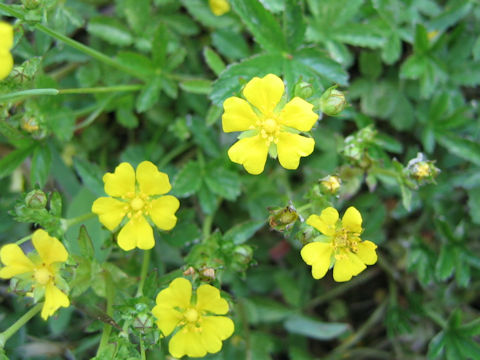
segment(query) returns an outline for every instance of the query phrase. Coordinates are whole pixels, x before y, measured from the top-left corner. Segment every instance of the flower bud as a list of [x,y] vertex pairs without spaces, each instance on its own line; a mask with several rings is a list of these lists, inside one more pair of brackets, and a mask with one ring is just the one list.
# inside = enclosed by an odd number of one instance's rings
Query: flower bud
[[344,110],[347,105],[347,102],[344,93],[336,89],[337,85],[331,87],[324,92],[320,98],[320,107],[321,111],[327,115],[332,116],[337,115]]
[[290,205],[285,207],[277,209],[270,210],[269,224],[272,230],[277,230],[275,231],[283,232],[287,230],[293,226],[298,218],[298,214],[293,206]]
[[301,81],[296,84],[294,88],[294,96],[306,99],[312,96],[313,92],[313,88],[312,85],[306,82]]
[[209,280],[214,280],[215,278],[215,270],[212,268],[205,268],[201,270],[201,275]]
[[253,256],[253,251],[251,247],[247,245],[239,245],[235,247],[234,251],[234,255],[233,259],[235,263],[244,265],[248,265],[251,261]]
[[39,190],[33,190],[27,194],[25,198],[25,202],[26,206],[32,209],[44,209],[47,203],[47,197],[46,195],[43,191]]
[[417,156],[409,161],[406,168],[407,175],[413,178],[418,181],[435,178],[439,174],[440,170],[434,166],[434,161],[430,161],[425,157],[423,153],[418,153]]
[[324,191],[331,194],[335,194],[340,187],[341,183],[340,177],[329,175],[328,176],[323,178],[324,179],[320,179],[320,183]]
[[183,273],[184,276],[190,276],[195,274],[195,269],[191,266],[187,268]]
[[39,130],[39,125],[37,121],[34,117],[26,117],[26,116],[21,119],[21,128],[26,131],[30,133],[31,133],[35,132]]

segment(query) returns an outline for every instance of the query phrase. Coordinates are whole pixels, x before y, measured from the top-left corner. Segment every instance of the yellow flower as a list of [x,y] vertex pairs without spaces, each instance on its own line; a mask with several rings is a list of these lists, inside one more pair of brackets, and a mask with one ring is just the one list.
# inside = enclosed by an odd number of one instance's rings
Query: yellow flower
[[13,28],[9,23],[3,22],[0,21],[0,81],[7,77],[10,73],[13,67],[13,58],[11,54],[10,55],[10,50],[13,46],[14,37]]
[[222,117],[222,123],[224,132],[248,131],[251,136],[242,138],[227,151],[231,161],[243,165],[249,174],[259,174],[263,172],[269,150],[278,154],[280,164],[287,169],[296,169],[299,165],[300,158],[310,155],[314,148],[314,139],[297,134],[298,130],[304,132],[312,130],[311,129],[319,117],[312,110],[314,106],[299,97],[295,97],[280,109],[279,103],[284,92],[284,85],[281,79],[275,75],[269,74],[262,78],[255,77],[247,83],[243,91],[243,96],[249,101],[236,97],[230,97],[224,101],[224,113]]
[[68,307],[70,304],[68,296],[55,285],[62,280],[58,272],[61,264],[67,261],[68,253],[63,245],[58,239],[49,236],[46,231],[39,229],[33,234],[32,241],[37,253],[30,254],[26,256],[20,247],[15,244],[8,244],[2,247],[0,251],[0,259],[5,266],[0,269],[0,278],[7,279],[18,276],[23,279],[31,279],[34,293],[39,294],[44,293],[45,301],[41,313],[41,317],[46,320],[50,316],[54,314],[60,307]]
[[118,244],[125,251],[131,250],[137,247],[144,250],[151,249],[155,244],[152,227],[147,220],[147,215],[158,228],[165,230],[171,230],[175,225],[177,221],[175,213],[179,207],[179,200],[171,195],[163,196],[157,196],[165,194],[172,189],[167,174],[160,172],[154,164],[148,161],[144,161],[137,166],[136,173],[132,166],[125,162],[117,166],[114,173],[106,173],[103,178],[105,192],[112,197],[102,197],[94,201],[91,211],[99,216],[99,221],[112,232],[127,215],[128,220],[121,230],[118,236]]
[[340,222],[339,215],[336,209],[329,207],[322,211],[321,215],[311,215],[307,220],[307,224],[315,228],[325,235],[324,241],[314,241],[304,246],[301,251],[301,255],[303,259],[307,264],[312,266],[312,275],[316,280],[324,277],[329,268],[334,264],[333,273],[334,280],[340,282],[347,281],[361,272],[369,265],[375,264],[377,260],[377,255],[375,250],[377,247],[372,241],[361,241],[360,236],[362,230],[362,219],[361,215],[357,209],[349,206]]
[[169,345],[169,353],[176,358],[180,358],[185,355],[192,357],[202,357],[209,353],[216,353],[222,349],[222,341],[228,338],[233,334],[234,328],[233,320],[224,316],[216,316],[227,314],[229,307],[227,301],[221,297],[218,289],[210,285],[204,284],[198,287],[196,294],[196,301],[192,303],[192,287],[190,281],[184,278],[176,278],[169,286],[158,294],[156,300],[156,305],[152,310],[153,315],[157,318],[157,324],[164,336],[169,336],[176,328],[177,330],[170,340]]
[[335,194],[340,187],[341,183],[340,179],[336,176],[328,175],[328,176],[320,180],[321,185],[331,194]]
[[214,15],[219,16],[220,16],[230,11],[230,6],[227,0],[209,0],[209,5],[211,10]]

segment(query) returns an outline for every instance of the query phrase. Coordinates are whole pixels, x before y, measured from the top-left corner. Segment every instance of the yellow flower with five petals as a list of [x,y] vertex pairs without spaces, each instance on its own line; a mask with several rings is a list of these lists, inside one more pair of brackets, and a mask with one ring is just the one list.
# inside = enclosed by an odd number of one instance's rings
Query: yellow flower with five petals
[[58,239],[49,236],[46,231],[39,229],[32,235],[32,242],[37,253],[31,253],[27,256],[17,244],[8,244],[2,247],[0,251],[0,259],[5,266],[0,269],[0,278],[7,279],[16,277],[33,282],[32,287],[35,297],[41,298],[44,294],[45,301],[41,313],[41,317],[46,320],[50,316],[54,314],[60,307],[67,307],[71,304],[66,294],[56,286],[62,281],[59,273],[60,265],[68,260],[68,253],[63,245]]
[[164,336],[168,336],[176,330],[169,342],[169,353],[176,358],[180,358],[185,355],[192,357],[202,357],[209,353],[218,353],[222,347],[222,341],[228,338],[233,334],[234,328],[233,320],[225,316],[217,316],[227,314],[229,307],[227,301],[221,297],[220,292],[217,288],[207,284],[200,285],[196,291],[196,301],[192,302],[192,286],[189,280],[182,278],[177,278],[170,283],[169,287],[159,292],[156,299],[156,305],[152,310],[153,315],[157,318],[157,324]]
[[14,40],[14,36],[13,27],[8,23],[0,21],[0,81],[7,77],[10,73],[13,67],[14,62],[10,50],[13,46]]
[[262,78],[255,77],[248,82],[243,90],[243,95],[247,100],[237,97],[230,97],[223,103],[224,111],[222,118],[222,124],[224,132],[249,132],[243,134],[241,139],[227,151],[231,161],[243,165],[250,174],[259,174],[263,172],[269,150],[278,156],[280,164],[287,169],[298,169],[300,158],[310,155],[314,149],[314,139],[299,135],[298,132],[309,132],[318,119],[318,115],[313,112],[313,105],[299,97],[295,97],[284,106],[279,105],[285,89],[283,81],[275,75],[269,74]]
[[312,275],[316,280],[324,277],[329,268],[333,265],[333,277],[335,281],[341,282],[349,280],[363,271],[367,265],[372,265],[376,263],[377,259],[377,255],[375,249],[378,247],[371,241],[363,241],[359,238],[362,232],[362,218],[360,212],[354,207],[349,207],[340,222],[338,211],[332,207],[328,207],[321,212],[320,216],[316,215],[311,215],[307,220],[307,224],[314,227],[325,236],[317,241],[312,242],[304,246],[301,251],[301,255],[303,259],[307,264],[312,266]]
[[122,221],[126,217],[127,221],[118,234],[118,244],[125,251],[131,250],[137,247],[144,250],[152,249],[155,244],[152,227],[148,221],[147,217],[161,230],[171,230],[176,224],[177,220],[175,213],[179,207],[179,200],[171,195],[161,196],[172,190],[167,174],[160,172],[154,164],[148,161],[144,161],[137,166],[136,172],[129,163],[124,162],[117,166],[114,173],[106,173],[103,178],[105,192],[111,197],[102,197],[95,200],[92,206],[92,212],[99,216],[99,221],[112,232]]

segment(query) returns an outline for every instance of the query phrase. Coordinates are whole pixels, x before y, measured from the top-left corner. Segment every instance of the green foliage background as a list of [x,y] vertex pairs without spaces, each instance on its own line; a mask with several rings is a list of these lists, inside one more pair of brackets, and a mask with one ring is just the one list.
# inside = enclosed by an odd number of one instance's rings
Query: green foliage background
[[[148,359],[166,359],[166,340],[160,339],[150,316],[155,294],[189,266],[216,268],[216,283],[229,293],[237,332],[212,359],[480,359],[480,272],[480,122],[478,107],[480,76],[480,5],[478,1],[388,0],[230,0],[232,11],[220,17],[213,16],[205,0],[26,0],[22,3],[0,2],[0,13],[16,25],[15,68],[10,77],[0,83],[0,241],[7,244],[30,234],[35,223],[63,239],[73,258],[70,271],[72,306],[45,322],[36,317],[7,342],[4,353],[11,359],[34,358],[139,358],[139,341],[145,341]],[[302,159],[298,171],[287,171],[270,158],[264,173],[254,177],[230,161],[225,153],[236,137],[221,131],[222,101],[238,93],[249,79],[271,73],[281,76],[291,97],[298,81],[310,82],[314,93],[308,100],[317,105],[323,90],[338,83],[351,105],[337,117],[324,116],[312,132],[317,147],[311,156]],[[158,233],[143,296],[134,297],[142,262],[141,251],[123,252],[95,217],[74,225],[64,221],[89,212],[94,199],[104,194],[102,176],[124,160],[135,165],[149,159],[170,176],[174,195],[181,199],[178,224],[170,233]],[[365,231],[362,237],[378,244],[379,261],[348,283],[334,283],[330,273],[322,280],[313,280],[299,253],[307,226],[299,221],[285,233],[268,230],[268,207],[295,206],[303,218],[320,211],[330,202],[340,210],[355,205],[363,215]],[[32,305],[9,292],[6,281],[1,285],[1,331],[15,321]],[[406,165],[420,151],[442,171],[433,183],[408,180]],[[343,182],[338,197],[320,194],[318,180],[329,174],[338,174]],[[22,194],[37,188],[50,194],[47,209],[33,209]],[[104,326],[113,324],[111,344],[96,353]],[[110,293],[114,306],[108,311],[104,304]],[[105,288],[111,275],[117,290]],[[357,152],[354,157],[347,146],[353,143]]]

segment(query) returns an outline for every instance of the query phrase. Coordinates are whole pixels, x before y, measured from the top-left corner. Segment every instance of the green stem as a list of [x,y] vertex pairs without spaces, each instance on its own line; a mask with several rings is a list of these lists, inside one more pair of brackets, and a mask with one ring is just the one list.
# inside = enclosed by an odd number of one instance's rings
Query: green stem
[[21,317],[13,324],[7,329],[0,334],[0,348],[4,347],[7,340],[13,335],[22,327],[32,318],[41,311],[42,307],[43,307],[43,303],[37,304]]
[[20,245],[25,242],[29,240],[33,235],[34,234],[29,234],[31,235],[28,235],[22,238],[17,241],[16,242],[17,245]]
[[141,360],[146,360],[146,356],[144,343],[142,338],[140,336],[140,346]]
[[9,93],[2,95],[0,95],[0,102],[10,101],[10,100],[27,97],[46,95],[57,95],[59,94],[59,90],[51,88],[46,88],[48,89],[33,89],[20,91]]
[[191,145],[189,142],[185,142],[180,144],[167,153],[162,159],[159,163],[159,168],[161,168],[168,164],[168,163],[180,154],[191,147]]
[[143,260],[142,264],[140,280],[137,291],[136,295],[137,297],[143,295],[143,288],[146,278],[148,272],[151,254],[151,250],[145,250],[143,256]]
[[447,328],[447,323],[439,314],[435,312],[431,309],[426,307],[424,307],[424,311],[427,316],[431,319],[438,325],[443,329]]
[[65,219],[64,222],[65,226],[65,230],[71,227],[72,226],[76,225],[92,218],[96,216],[96,214],[92,213],[87,213],[77,217],[69,219]]
[[111,94],[99,104],[98,108],[93,111],[84,121],[75,126],[75,130],[77,131],[78,130],[86,127],[95,121],[98,117],[104,110],[110,102],[114,97],[114,94]]
[[58,94],[88,94],[99,93],[120,92],[137,91],[142,89],[143,85],[137,84],[132,85],[120,85],[104,87],[81,88],[61,89],[58,90]]
[[203,239],[205,240],[210,236],[212,224],[213,222],[213,214],[210,214],[205,217],[203,224],[203,229],[202,227],[203,233]]
[[[113,283],[111,275],[108,271],[104,271],[104,275],[106,290],[106,312],[108,316],[113,317],[113,303],[115,291],[115,286],[114,288]],[[112,326],[105,323],[103,329],[102,335],[99,346],[97,350],[97,356],[100,354],[104,347],[108,345],[108,341],[110,337]]]
[[[35,26],[36,29],[58,40],[63,42],[68,45],[106,64],[140,79],[142,79],[143,75],[135,70],[100,52],[70,38],[51,29],[39,23],[38,22]],[[0,4],[0,9],[11,15],[23,20],[23,14],[15,10],[9,6],[4,4]]]

